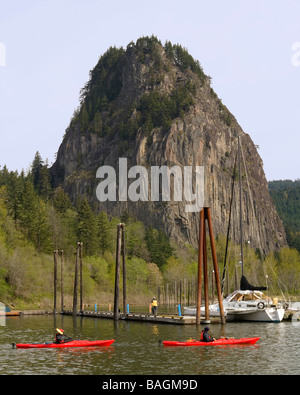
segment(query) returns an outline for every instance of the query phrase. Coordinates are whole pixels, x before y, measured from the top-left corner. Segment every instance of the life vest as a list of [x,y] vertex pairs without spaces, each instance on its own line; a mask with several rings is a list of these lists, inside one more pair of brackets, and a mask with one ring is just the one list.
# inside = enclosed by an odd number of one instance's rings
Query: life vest
[[[200,341],[207,342],[211,342],[215,340],[210,336],[208,332],[204,330],[203,332],[202,330],[200,337]],[[204,334],[206,334],[206,335],[204,339]]]
[[152,305],[153,307],[157,307],[158,305],[157,300],[155,299],[153,300],[152,301]]

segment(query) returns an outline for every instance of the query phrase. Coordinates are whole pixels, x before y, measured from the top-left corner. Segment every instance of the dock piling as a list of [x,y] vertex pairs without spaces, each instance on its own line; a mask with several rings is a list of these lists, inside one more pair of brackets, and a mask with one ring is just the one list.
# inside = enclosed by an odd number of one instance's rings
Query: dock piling
[[64,251],[62,250],[60,251],[61,255],[61,311],[65,310],[64,309],[64,283],[63,279],[64,267]]
[[78,242],[77,244],[76,257],[75,268],[74,285],[73,304],[73,316],[76,316],[77,312],[77,308],[78,292],[78,279],[79,263],[80,245],[82,243]]
[[199,234],[198,264],[197,301],[196,320],[197,325],[199,325],[201,320],[201,304],[202,282],[202,274],[204,271],[204,285],[205,307],[205,321],[209,321],[209,303],[208,284],[207,261],[206,227],[205,226],[207,220],[208,225],[212,255],[216,286],[220,311],[220,315],[221,323],[225,325],[225,320],[222,297],[219,273],[217,262],[217,258],[215,245],[213,231],[210,208],[206,207],[200,211]]
[[54,300],[53,313],[56,314],[57,312],[57,258],[58,250],[54,250],[54,284]]
[[82,314],[84,309],[83,306],[83,242],[80,242],[80,311]]
[[119,319],[119,288],[120,268],[121,247],[122,237],[122,232],[121,225],[123,224],[118,224],[117,231],[117,237],[116,258],[115,279],[115,283],[114,304],[114,319],[117,320]]
[[123,283],[123,313],[125,316],[126,312],[126,298],[127,300],[126,291],[126,265],[125,238],[125,224],[121,224],[122,240],[122,265]]

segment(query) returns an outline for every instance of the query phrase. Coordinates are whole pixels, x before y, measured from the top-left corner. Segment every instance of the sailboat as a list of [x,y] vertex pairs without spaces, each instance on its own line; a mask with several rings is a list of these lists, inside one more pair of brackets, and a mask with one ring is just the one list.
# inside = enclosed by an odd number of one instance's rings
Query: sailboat
[[[223,306],[226,319],[226,322],[238,321],[269,322],[279,323],[283,319],[285,310],[278,305],[278,301],[275,299],[271,299],[260,291],[256,290],[236,290],[224,299],[223,300]],[[210,317],[220,317],[219,304],[211,304],[209,307],[209,313]],[[184,315],[196,315],[196,307],[184,307]],[[201,307],[201,314],[205,315],[205,308]]]
[[[278,303],[278,298],[271,299],[261,291],[266,291],[267,287],[255,286],[250,284],[244,275],[243,239],[242,212],[242,198],[241,175],[241,151],[240,136],[238,142],[239,179],[240,203],[240,237],[241,259],[240,263],[242,272],[241,276],[240,289],[233,292],[223,300],[223,305],[225,317],[227,322],[232,321],[272,322],[281,322],[284,316],[285,309]],[[209,307],[209,315],[212,317],[220,315],[219,304],[211,304]],[[196,315],[196,307],[184,307],[184,315]],[[201,307],[201,314],[205,314],[205,307]],[[224,264],[223,281],[224,283],[225,266]]]

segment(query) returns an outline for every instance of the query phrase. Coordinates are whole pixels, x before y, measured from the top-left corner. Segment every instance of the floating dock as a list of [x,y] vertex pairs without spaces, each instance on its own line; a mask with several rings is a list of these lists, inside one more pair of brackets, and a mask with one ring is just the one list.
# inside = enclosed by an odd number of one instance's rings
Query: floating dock
[[[143,322],[160,323],[182,325],[196,325],[196,316],[181,316],[177,315],[163,314],[155,316],[151,314],[147,313],[131,313],[125,314],[119,313],[119,320],[132,321]],[[114,312],[105,312],[85,311],[82,312],[78,312],[76,316],[99,318],[114,319]],[[220,318],[214,318],[216,317],[210,319],[209,323],[220,323]],[[69,315],[73,315],[73,311],[64,311],[60,314]]]
[[[119,313],[119,320],[132,321],[143,322],[160,323],[182,325],[196,325],[196,316],[186,315],[182,316],[169,314],[159,314],[155,316],[149,313],[136,313],[132,312],[127,314]],[[99,318],[114,319],[114,313],[109,311],[108,312],[94,311],[83,311],[76,314],[77,316]],[[201,317],[201,324],[221,324],[221,317],[210,317],[207,322],[204,317]],[[287,311],[282,321],[291,321],[295,313],[298,317],[300,312],[291,311]],[[73,311],[64,311],[60,314],[69,315],[73,315]]]
[[[187,315],[182,316],[169,314],[160,314],[156,316],[149,313],[136,313],[132,312],[127,314],[120,313],[118,319],[121,320],[143,322],[160,323],[180,325],[196,325],[196,317]],[[26,310],[22,311],[0,312],[0,315],[13,316],[38,315],[52,315],[54,311],[40,310]],[[97,311],[85,311],[81,312],[78,312],[76,316],[98,318],[110,319],[114,319],[114,313],[110,311],[105,312]],[[287,310],[284,316],[283,321],[291,321],[297,319],[297,321],[300,321],[300,312],[297,311]],[[205,317],[201,317],[201,324],[220,324],[221,322],[220,317],[210,317],[209,321],[205,321]],[[64,315],[73,315],[73,311],[65,311],[57,313]]]

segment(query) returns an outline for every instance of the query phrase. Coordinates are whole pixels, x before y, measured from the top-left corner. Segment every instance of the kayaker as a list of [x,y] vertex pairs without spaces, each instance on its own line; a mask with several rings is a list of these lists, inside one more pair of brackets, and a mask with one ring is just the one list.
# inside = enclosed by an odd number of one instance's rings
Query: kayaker
[[56,328],[56,330],[55,343],[58,344],[64,343],[72,341],[72,339],[64,334],[64,330],[62,329]]
[[157,314],[157,309],[158,303],[155,297],[154,296],[151,302],[152,309],[152,313],[155,317]]
[[202,332],[201,331],[200,341],[207,342],[212,342],[216,340],[216,339],[211,337],[209,333],[209,328],[207,327],[206,326]]

